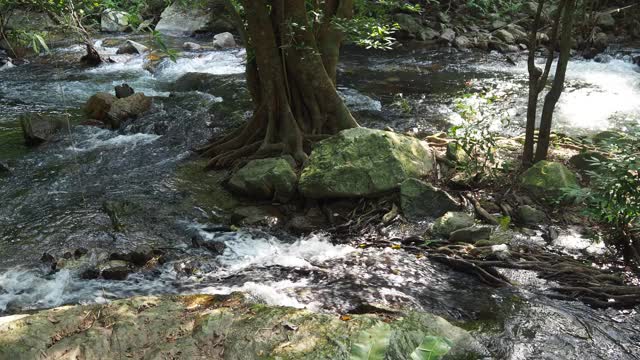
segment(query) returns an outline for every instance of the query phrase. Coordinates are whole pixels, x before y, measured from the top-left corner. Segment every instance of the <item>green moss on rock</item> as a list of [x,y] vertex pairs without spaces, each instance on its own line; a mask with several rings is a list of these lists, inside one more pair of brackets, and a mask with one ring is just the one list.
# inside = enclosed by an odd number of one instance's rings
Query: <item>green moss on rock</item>
[[234,174],[231,178],[228,184],[233,191],[241,195],[270,200],[273,199],[283,202],[290,200],[293,196],[296,190],[297,176],[290,162],[282,158],[269,158],[265,159],[252,160]]
[[552,202],[560,197],[563,193],[563,189],[568,188],[574,188],[578,187],[577,178],[567,167],[560,163],[548,161],[540,161],[523,173],[521,179],[521,184],[524,189],[536,197],[544,200],[548,202]]
[[414,138],[386,131],[363,128],[347,129],[334,136],[321,142],[313,149],[308,165],[301,174],[299,189],[306,198],[345,198],[375,195],[396,189],[404,180],[414,177],[423,177],[431,174],[434,168],[433,154],[426,143]]

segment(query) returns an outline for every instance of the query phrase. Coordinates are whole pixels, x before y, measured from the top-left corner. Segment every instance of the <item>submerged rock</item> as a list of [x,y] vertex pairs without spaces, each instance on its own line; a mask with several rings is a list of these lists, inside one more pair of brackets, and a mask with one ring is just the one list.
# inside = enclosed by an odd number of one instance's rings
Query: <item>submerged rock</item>
[[415,312],[397,314],[383,318],[376,315],[353,315],[346,320],[330,314],[313,313],[307,310],[250,303],[242,294],[235,293],[230,295],[190,295],[186,296],[140,297],[115,301],[105,305],[74,306],[47,310],[33,314],[13,317],[0,323],[0,358],[18,360],[40,358],[80,358],[88,360],[126,358],[235,359],[296,359],[348,359],[360,349],[369,347],[373,342],[382,345],[382,351],[387,359],[407,359],[429,340],[442,341],[449,358],[460,359],[481,358],[488,355],[487,350],[466,331],[435,315]]
[[523,173],[521,179],[521,184],[523,188],[534,196],[549,202],[556,200],[563,194],[566,188],[578,188],[577,177],[564,165],[556,162],[546,161],[540,161]]
[[282,158],[269,158],[265,159],[252,160],[234,174],[228,183],[231,190],[240,195],[283,202],[289,201],[293,196],[296,190],[297,178],[295,171],[290,162]]
[[402,183],[400,187],[401,207],[404,214],[408,219],[416,221],[428,218],[436,218],[441,216],[450,211],[460,210],[461,205],[452,197],[446,192],[420,180],[416,179],[408,179]]
[[213,44],[214,48],[221,49],[231,48],[236,46],[236,43],[234,38],[232,34],[228,32],[223,32],[225,33],[216,34],[214,37]]
[[107,9],[102,12],[101,18],[101,31],[106,32],[122,32],[126,31],[129,27],[129,20],[130,15],[127,13],[122,11],[118,11],[111,9]]
[[318,143],[312,152],[307,166],[303,171],[300,178],[299,189],[304,196],[310,198],[346,198],[376,195],[397,189],[404,180],[414,177],[424,177],[430,175],[434,168],[434,157],[426,142],[410,137],[386,131],[363,128],[347,129],[334,136]]
[[20,117],[20,123],[25,141],[28,146],[37,146],[49,140],[50,138],[61,130],[65,130],[69,131],[69,123],[67,119],[60,117],[48,117],[38,114],[29,114]]
[[457,230],[470,227],[474,225],[474,218],[466,213],[462,212],[447,212],[446,214],[436,220],[432,226],[432,230],[433,234],[442,236],[448,238],[450,234]]

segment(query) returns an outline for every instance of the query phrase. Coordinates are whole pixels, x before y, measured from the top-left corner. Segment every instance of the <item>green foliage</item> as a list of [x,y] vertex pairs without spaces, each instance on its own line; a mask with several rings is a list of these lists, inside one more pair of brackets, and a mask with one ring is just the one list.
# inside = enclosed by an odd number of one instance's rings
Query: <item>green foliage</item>
[[150,34],[153,40],[156,50],[168,56],[172,60],[170,61],[176,62],[178,53],[176,50],[168,48],[161,33],[153,29]]
[[8,35],[9,39],[8,39],[11,43],[16,44],[20,46],[33,49],[34,52],[39,53],[43,50],[47,53],[51,52],[50,51],[45,39],[47,35],[46,32],[40,32],[20,30],[17,30],[12,32]]
[[407,98],[401,93],[397,93],[394,97],[394,102],[393,100],[392,106],[398,108],[401,112],[405,114],[409,114],[413,112],[413,107]]
[[423,341],[420,345],[410,356],[410,360],[439,360],[451,350],[451,342],[447,339],[441,337],[433,336],[426,336]]
[[381,322],[369,329],[360,333],[352,345],[351,349],[350,360],[383,360],[385,356],[387,348],[389,344],[391,333],[391,328],[389,324]]
[[476,10],[483,14],[493,13],[497,13],[500,15],[516,13],[520,10],[521,7],[524,2],[523,0],[467,0],[466,5],[469,9]]
[[[494,98],[481,94],[465,94],[455,105],[456,112],[461,116],[463,123],[460,125],[454,126],[449,129],[449,137],[453,139],[454,144],[463,151],[465,156],[458,160],[458,170],[462,171],[469,177],[477,175],[488,175],[492,178],[496,177],[499,171],[506,172],[508,169],[498,162],[495,156],[498,146],[497,142],[498,136],[491,129],[491,122],[482,115],[481,107],[493,104]],[[503,125],[508,126],[509,120],[503,118]]]

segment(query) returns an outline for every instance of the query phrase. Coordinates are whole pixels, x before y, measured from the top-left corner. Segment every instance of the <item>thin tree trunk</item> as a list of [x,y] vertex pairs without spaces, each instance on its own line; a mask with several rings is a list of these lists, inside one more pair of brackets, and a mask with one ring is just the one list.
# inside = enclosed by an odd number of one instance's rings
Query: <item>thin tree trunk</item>
[[536,163],[547,158],[550,141],[550,136],[554,110],[564,88],[565,77],[570,55],[575,6],[576,8],[576,0],[564,0],[564,10],[562,14],[562,32],[560,46],[560,54],[552,86],[548,94],[546,95],[541,120],[535,159]]

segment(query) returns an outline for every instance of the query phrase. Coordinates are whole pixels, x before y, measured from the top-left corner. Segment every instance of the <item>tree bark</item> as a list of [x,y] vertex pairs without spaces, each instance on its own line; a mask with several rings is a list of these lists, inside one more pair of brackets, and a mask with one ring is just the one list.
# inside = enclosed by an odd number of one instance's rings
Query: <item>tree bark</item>
[[359,126],[337,93],[335,86],[335,73],[342,35],[330,23],[335,16],[347,17],[352,14],[353,0],[330,0],[317,4],[324,13],[321,23],[310,23],[305,0],[245,0],[244,5],[247,26],[245,30],[248,54],[246,74],[248,86],[255,108],[252,119],[242,128],[197,150],[203,155],[210,158],[208,167],[224,167],[244,158],[256,158],[291,154],[298,163],[303,163],[308,159],[304,141],[318,136],[334,134],[341,130]]

